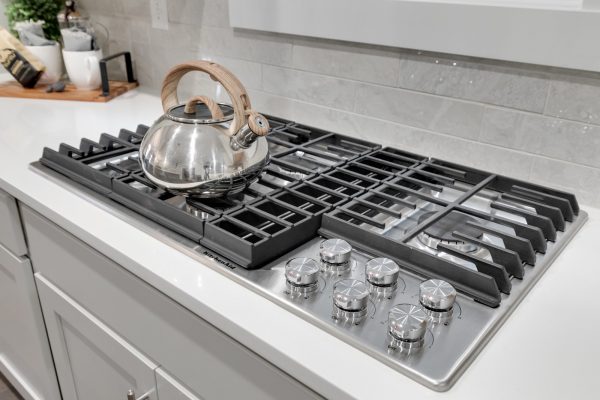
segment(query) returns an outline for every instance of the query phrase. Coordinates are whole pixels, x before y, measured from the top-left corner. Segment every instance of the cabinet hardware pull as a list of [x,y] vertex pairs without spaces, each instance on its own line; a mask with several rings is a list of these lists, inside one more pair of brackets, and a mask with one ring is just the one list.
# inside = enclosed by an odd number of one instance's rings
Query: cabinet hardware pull
[[137,398],[135,397],[135,393],[133,389],[129,389],[127,393],[127,400],[149,400],[150,398],[150,394],[154,391],[152,390],[151,390],[146,393],[139,398]]

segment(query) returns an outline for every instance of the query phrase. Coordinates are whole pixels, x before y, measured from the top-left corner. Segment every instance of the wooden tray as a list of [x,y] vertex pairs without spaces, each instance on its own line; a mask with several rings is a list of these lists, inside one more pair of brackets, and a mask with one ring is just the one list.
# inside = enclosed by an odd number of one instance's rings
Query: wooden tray
[[109,81],[110,90],[108,96],[103,96],[101,88],[94,90],[77,90],[73,84],[67,84],[64,92],[58,92],[46,93],[46,85],[41,85],[31,89],[23,88],[17,81],[0,82],[0,97],[11,97],[37,99],[60,100],[95,102],[107,102],[120,95],[138,86],[137,82],[132,83],[121,81]]

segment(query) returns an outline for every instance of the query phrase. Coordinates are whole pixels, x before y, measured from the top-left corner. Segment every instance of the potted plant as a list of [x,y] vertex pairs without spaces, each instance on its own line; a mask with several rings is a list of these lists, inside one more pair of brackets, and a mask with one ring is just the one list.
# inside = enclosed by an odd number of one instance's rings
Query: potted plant
[[43,35],[48,41],[42,45],[33,45],[26,43],[26,48],[38,58],[46,67],[44,74],[38,83],[51,84],[56,82],[61,78],[63,71],[62,60],[59,41],[61,36],[57,16],[61,8],[62,1],[56,0],[11,0],[6,7],[6,13],[10,30],[15,36],[19,35],[15,26],[17,23],[30,21],[42,23]]
[[56,41],[60,40],[60,33],[57,16],[61,8],[62,1],[54,0],[12,0],[7,4],[5,13],[8,19],[9,29],[14,36],[18,35],[14,28],[16,22],[33,20],[34,21],[42,20],[44,23],[43,27],[46,38]]

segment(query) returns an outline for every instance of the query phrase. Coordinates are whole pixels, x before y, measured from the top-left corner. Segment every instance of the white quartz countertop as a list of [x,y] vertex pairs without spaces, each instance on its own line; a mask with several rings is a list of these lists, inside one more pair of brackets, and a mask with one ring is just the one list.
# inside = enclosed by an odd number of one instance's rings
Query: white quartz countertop
[[104,132],[117,134],[120,128],[134,129],[140,123],[148,125],[162,113],[159,98],[134,90],[106,104],[0,98],[0,187],[211,323],[326,397],[331,398],[351,397],[364,399],[389,398],[499,399],[536,398],[597,398],[598,361],[600,357],[600,313],[596,304],[600,270],[596,254],[600,232],[600,210],[582,206],[591,216],[586,224],[449,392],[437,393],[419,384],[235,282],[113,215],[107,209],[85,199],[33,170],[28,164],[40,158],[44,145],[56,149],[61,142],[77,145],[82,137],[94,139]]

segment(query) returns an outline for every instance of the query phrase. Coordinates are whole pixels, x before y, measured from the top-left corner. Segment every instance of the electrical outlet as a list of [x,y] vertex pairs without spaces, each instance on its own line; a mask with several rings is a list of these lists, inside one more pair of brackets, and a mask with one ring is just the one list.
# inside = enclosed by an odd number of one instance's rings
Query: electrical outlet
[[168,21],[167,0],[150,0],[150,6],[152,22],[152,27],[157,29],[168,30],[169,28]]

